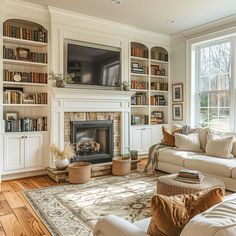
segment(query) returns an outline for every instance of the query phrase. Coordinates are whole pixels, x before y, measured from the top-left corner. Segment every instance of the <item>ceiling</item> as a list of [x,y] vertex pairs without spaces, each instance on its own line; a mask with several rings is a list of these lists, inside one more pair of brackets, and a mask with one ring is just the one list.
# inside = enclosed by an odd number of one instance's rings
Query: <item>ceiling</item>
[[[236,4],[235,0],[122,0],[120,5],[111,4],[111,0],[39,0],[24,0],[26,1],[39,4],[46,6],[51,6],[74,11],[84,14],[99,17],[118,22],[135,26],[139,28],[166,34],[171,35],[217,20],[236,14]],[[174,19],[175,23],[168,23],[166,22]]]

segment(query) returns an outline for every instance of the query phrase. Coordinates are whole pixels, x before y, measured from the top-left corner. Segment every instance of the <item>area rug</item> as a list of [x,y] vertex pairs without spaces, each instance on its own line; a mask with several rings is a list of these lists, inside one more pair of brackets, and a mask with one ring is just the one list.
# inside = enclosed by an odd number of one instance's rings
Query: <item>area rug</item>
[[86,236],[90,235],[97,221],[101,218],[109,214],[114,214],[127,220],[131,223],[145,218],[150,217],[150,201],[152,197],[156,192],[156,182],[158,174],[149,175],[142,173],[133,173],[124,177],[108,176],[97,179],[93,179],[87,183],[79,185],[64,185],[24,191],[24,195],[30,204],[52,235],[72,236],[81,235]]

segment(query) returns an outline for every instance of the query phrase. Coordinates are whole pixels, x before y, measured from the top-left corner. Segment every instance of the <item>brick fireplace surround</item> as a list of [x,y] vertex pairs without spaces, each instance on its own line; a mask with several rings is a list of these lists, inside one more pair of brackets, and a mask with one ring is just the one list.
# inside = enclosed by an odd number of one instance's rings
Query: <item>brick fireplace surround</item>
[[[55,144],[61,148],[70,141],[70,121],[108,120],[113,120],[114,124],[114,156],[128,153],[130,148],[130,119],[131,109],[130,98],[133,92],[120,91],[114,90],[96,90],[84,89],[62,88],[52,88],[51,92],[52,96],[51,103],[51,144]],[[51,157],[50,167],[54,167],[54,162]]]

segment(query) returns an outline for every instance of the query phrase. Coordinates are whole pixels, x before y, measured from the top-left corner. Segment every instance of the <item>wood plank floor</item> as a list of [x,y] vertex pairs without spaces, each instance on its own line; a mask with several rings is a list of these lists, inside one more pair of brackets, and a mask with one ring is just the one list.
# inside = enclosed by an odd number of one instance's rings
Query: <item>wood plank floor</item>
[[[49,236],[50,234],[44,225],[35,213],[26,200],[23,195],[21,191],[25,190],[51,186],[59,185],[48,176],[36,176],[38,177],[33,177],[2,182],[0,185],[0,232],[0,236],[37,236],[44,235]],[[146,162],[144,158],[138,165],[138,169],[141,170],[143,169]]]

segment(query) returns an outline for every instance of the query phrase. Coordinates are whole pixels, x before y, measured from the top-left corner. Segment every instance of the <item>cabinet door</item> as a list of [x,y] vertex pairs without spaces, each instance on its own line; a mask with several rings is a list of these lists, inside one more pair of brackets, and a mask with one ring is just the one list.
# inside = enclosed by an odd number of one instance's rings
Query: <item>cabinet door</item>
[[136,150],[139,152],[140,152],[144,151],[142,149],[142,129],[140,128],[133,128],[132,131],[132,145],[131,149]]
[[152,144],[152,129],[150,128],[144,128],[142,131],[142,148],[143,152],[148,153],[148,151],[150,147]]
[[12,170],[16,170],[24,168],[24,137],[21,135],[5,135],[4,138],[4,170],[7,171]]
[[42,167],[44,166],[43,159],[43,135],[41,134],[31,134],[26,136],[25,137],[25,168],[37,168]]

